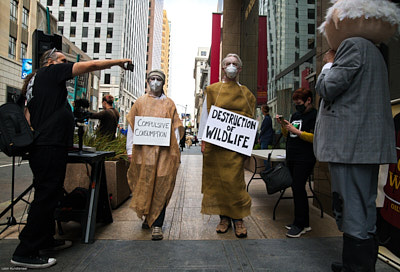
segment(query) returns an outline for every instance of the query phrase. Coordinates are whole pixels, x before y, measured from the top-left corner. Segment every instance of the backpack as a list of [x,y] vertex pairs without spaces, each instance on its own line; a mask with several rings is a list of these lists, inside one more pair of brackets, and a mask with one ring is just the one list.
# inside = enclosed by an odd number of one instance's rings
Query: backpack
[[26,119],[22,108],[16,103],[12,102],[9,102],[0,106],[0,150],[4,152],[8,156],[22,156],[29,152],[29,147],[31,146],[38,134],[31,127]]

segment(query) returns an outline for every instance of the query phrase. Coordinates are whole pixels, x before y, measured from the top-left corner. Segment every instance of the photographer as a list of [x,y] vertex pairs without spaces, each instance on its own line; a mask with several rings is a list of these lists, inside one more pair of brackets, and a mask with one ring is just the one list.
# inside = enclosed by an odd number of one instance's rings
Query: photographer
[[96,113],[91,114],[90,117],[92,119],[99,119],[100,123],[99,127],[96,132],[97,133],[101,136],[103,136],[109,138],[110,140],[114,140],[116,131],[118,125],[118,121],[120,116],[117,110],[113,107],[114,97],[110,95],[107,95],[103,97],[102,101],[103,111]]
[[[74,126],[74,117],[67,101],[66,81],[84,73],[105,69],[118,65],[124,68],[126,63],[131,63],[131,59],[109,60],[97,60],[74,63],[67,63],[67,59],[63,53],[54,48],[45,52],[40,60],[40,67],[34,75],[30,77],[26,87],[27,107],[32,127],[36,129],[40,128],[40,133],[30,152],[29,162],[34,178],[33,183],[35,194],[30,209],[26,225],[19,235],[20,242],[15,251],[11,260],[12,264],[29,268],[45,268],[56,264],[56,259],[42,256],[39,252],[43,250],[58,250],[71,246],[71,241],[54,240],[55,229],[54,211],[63,194],[63,184],[65,176],[68,152],[68,147],[72,145]],[[46,121],[46,127],[41,126]]]

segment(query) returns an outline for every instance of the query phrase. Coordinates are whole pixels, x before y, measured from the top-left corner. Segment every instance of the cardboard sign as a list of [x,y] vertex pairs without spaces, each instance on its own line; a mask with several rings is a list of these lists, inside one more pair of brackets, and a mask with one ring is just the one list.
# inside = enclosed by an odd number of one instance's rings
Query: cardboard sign
[[251,155],[258,126],[258,121],[252,119],[244,116],[212,105],[211,107],[202,137],[202,140],[227,149],[249,156]]
[[167,118],[163,118],[140,116],[136,116],[135,121],[133,135],[133,144],[138,145],[147,145],[166,146],[170,146],[171,124],[171,119]]

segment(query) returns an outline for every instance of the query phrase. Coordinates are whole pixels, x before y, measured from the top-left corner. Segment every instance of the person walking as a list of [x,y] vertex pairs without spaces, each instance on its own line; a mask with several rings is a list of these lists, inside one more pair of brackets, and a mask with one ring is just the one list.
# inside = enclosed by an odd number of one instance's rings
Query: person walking
[[131,59],[107,60],[97,60],[73,63],[67,63],[67,59],[63,53],[54,48],[45,52],[40,59],[40,67],[33,76],[29,77],[29,84],[26,84],[26,93],[28,114],[32,127],[36,129],[47,120],[46,127],[42,128],[29,153],[29,164],[33,174],[34,198],[30,206],[27,222],[19,236],[20,243],[15,250],[11,260],[12,264],[28,268],[45,268],[56,264],[56,259],[47,257],[40,254],[42,250],[57,250],[66,248],[72,245],[71,241],[58,240],[54,239],[55,229],[54,211],[63,194],[63,186],[67,164],[68,148],[73,145],[74,117],[67,99],[66,81],[74,77],[88,72],[105,69],[118,65],[124,68],[126,63],[131,63]]
[[111,95],[105,95],[102,99],[102,104],[103,110],[97,113],[91,113],[90,116],[91,119],[100,119],[100,124],[96,132],[96,134],[103,137],[107,137],[110,140],[114,140],[119,119],[120,116],[118,111],[113,107],[114,97]]
[[[179,142],[184,134],[184,129],[182,123],[179,118],[174,102],[164,94],[163,89],[165,82],[165,75],[163,71],[159,70],[151,70],[148,75],[147,80],[150,90],[144,95],[139,98],[132,107],[127,117],[129,123],[127,141],[126,146],[130,163],[127,176],[132,193],[132,198],[130,206],[136,213],[139,218],[143,219],[142,228],[147,229],[152,228],[151,240],[159,240],[163,239],[163,235],[162,228],[164,221],[167,206],[174,190],[177,172],[180,164],[180,157]],[[150,145],[142,145],[134,144],[135,118],[140,116],[160,118],[167,118],[171,120],[170,133],[170,142],[169,146]]]
[[285,226],[288,230],[287,237],[296,238],[311,230],[309,222],[309,209],[307,193],[305,188],[308,178],[312,174],[316,161],[313,151],[313,136],[316,118],[317,114],[317,110],[313,107],[313,93],[308,89],[300,88],[293,92],[292,99],[297,111],[290,117],[290,122],[286,120],[281,121],[278,115],[276,117],[277,122],[281,124],[282,134],[287,137],[286,146],[286,162],[293,180],[291,187],[292,188],[294,204],[294,222]]
[[322,99],[320,105],[316,122],[314,141],[314,151],[318,160],[322,162],[328,162],[331,179],[333,209],[338,227],[343,233],[343,240],[342,263],[332,263],[332,271],[374,271],[378,252],[378,243],[376,237],[376,204],[379,164],[397,163],[395,140],[395,134],[391,108],[387,67],[380,51],[371,41],[360,37],[353,37],[343,40],[337,51],[329,50],[324,57],[325,64],[316,84],[316,90]]
[[[233,220],[236,236],[240,238],[247,237],[247,230],[242,219],[250,214],[251,199],[246,189],[246,185],[244,179],[244,163],[246,156],[230,150],[208,143],[201,141],[201,148],[203,156],[202,193],[203,195],[201,213],[220,216],[220,221],[216,229],[216,233],[226,233],[231,226]],[[205,91],[206,96],[203,105],[199,135],[203,135],[203,133],[210,109],[212,105],[252,118],[254,117],[254,111],[256,103],[256,99],[249,89],[238,82],[238,77],[242,69],[242,62],[239,56],[235,54],[228,54],[222,61],[223,78],[221,82],[215,83],[207,87]]]

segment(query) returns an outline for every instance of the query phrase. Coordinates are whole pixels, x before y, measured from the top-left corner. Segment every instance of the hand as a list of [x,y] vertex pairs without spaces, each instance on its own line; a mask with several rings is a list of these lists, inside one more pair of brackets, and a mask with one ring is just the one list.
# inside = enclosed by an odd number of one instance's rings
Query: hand
[[280,126],[284,126],[284,122],[283,124],[280,118],[280,115],[276,115],[275,117],[278,123],[282,125]]
[[132,160],[132,155],[128,155],[128,161],[131,162]]
[[334,61],[335,55],[336,53],[337,52],[331,49],[330,50],[326,52],[323,58],[323,61],[326,63],[333,63]]
[[201,152],[203,153],[205,149],[205,143],[203,140],[201,143]]

